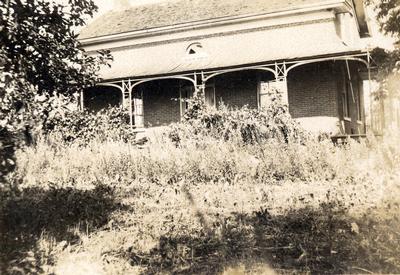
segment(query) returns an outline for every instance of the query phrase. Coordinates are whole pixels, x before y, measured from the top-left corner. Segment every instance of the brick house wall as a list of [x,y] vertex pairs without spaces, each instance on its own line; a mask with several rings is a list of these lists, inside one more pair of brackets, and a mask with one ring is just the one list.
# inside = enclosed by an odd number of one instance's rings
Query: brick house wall
[[[328,118],[335,129],[335,133],[360,134],[365,133],[365,118],[364,109],[362,80],[359,76],[358,65],[351,64],[350,68],[352,77],[354,100],[352,94],[348,96],[349,112],[348,117],[345,117],[343,109],[343,93],[346,88],[346,82],[348,78],[346,63],[338,60],[338,62],[324,62],[300,66],[290,71],[288,75],[288,86],[289,110],[292,116],[297,119],[311,119],[311,124],[326,124],[324,118]],[[190,82],[174,79],[169,80],[160,80],[143,83],[134,89],[142,95],[145,127],[163,126],[181,120],[181,112],[180,91],[185,87],[193,87]],[[229,73],[216,76],[207,82],[207,95],[209,96],[215,93],[215,101],[217,105],[221,102],[228,106],[236,108],[247,105],[251,108],[258,108],[258,93],[259,81],[269,81],[273,79],[273,75],[268,72],[250,70]],[[87,104],[90,108],[97,109],[105,106],[105,95],[110,96],[109,105],[118,105],[120,98],[116,92],[104,87],[97,91],[102,94],[99,99]],[[85,98],[90,100],[93,90]],[[359,114],[359,107],[362,113]]]
[[146,127],[164,126],[174,122],[178,122],[180,119],[181,113],[180,115],[179,88],[179,80],[162,80],[142,84],[140,88],[143,92],[143,106],[145,126]]
[[290,112],[293,118],[311,117],[316,116],[338,117],[337,94],[337,84],[333,66],[331,63],[318,63],[301,66],[290,71],[288,75],[288,85],[289,107]]
[[[289,109],[292,116],[296,118],[319,116],[338,117],[338,89],[334,66],[329,63],[318,63],[316,64],[304,65],[290,71],[288,78]],[[218,76],[212,81],[215,86],[215,93],[217,102],[222,101],[227,105],[233,107],[240,107],[247,105],[251,108],[258,108],[257,92],[259,80],[264,81],[272,80],[272,76],[267,73],[256,71],[241,71]]]
[[338,123],[338,133],[347,134],[365,134],[366,130],[365,125],[365,115],[364,104],[363,81],[360,76],[359,70],[360,66],[358,63],[349,63],[349,67],[351,74],[353,92],[348,88],[348,98],[347,102],[349,115],[345,116],[344,109],[343,95],[349,78],[346,64],[343,60],[336,62],[325,62],[301,66],[290,71],[288,76],[289,104],[290,113],[295,118],[326,117],[337,118]]

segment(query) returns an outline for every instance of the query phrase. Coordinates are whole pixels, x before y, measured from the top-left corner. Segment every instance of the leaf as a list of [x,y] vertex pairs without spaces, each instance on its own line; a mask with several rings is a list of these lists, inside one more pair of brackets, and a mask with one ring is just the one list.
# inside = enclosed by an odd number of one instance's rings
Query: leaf
[[352,224],[351,222],[351,232],[357,234],[361,233],[360,232],[359,227],[357,224],[358,223],[353,222]]

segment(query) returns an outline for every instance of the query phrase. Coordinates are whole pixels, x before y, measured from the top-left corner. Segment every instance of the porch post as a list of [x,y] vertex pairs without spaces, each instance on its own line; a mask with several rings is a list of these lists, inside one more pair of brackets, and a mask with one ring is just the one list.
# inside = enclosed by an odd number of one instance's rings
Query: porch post
[[288,106],[289,104],[288,92],[287,79],[287,70],[286,65],[285,63],[281,64],[279,64],[275,63],[275,76],[276,88],[280,93],[282,97],[282,102],[283,104]]
[[194,73],[195,88],[195,92],[198,93],[202,93],[204,98],[205,98],[205,81],[204,74],[202,71],[201,76],[200,80],[195,72],[195,75]]
[[129,98],[129,115],[130,125],[132,128],[134,123],[133,118],[133,108],[132,104],[133,106],[132,97],[132,87],[129,87],[129,92],[128,90]]
[[133,115],[132,96],[132,87],[131,82],[129,79],[128,81],[122,80],[121,85],[122,95],[123,93],[122,101],[123,109],[127,110],[129,115],[129,123],[132,128],[134,123],[133,119]]
[[[369,127],[370,129],[366,129],[366,133],[369,130],[372,132],[375,130],[373,110],[373,100],[371,100],[372,96],[372,87],[371,68],[371,56],[369,50],[367,54],[368,70],[368,89],[369,107],[368,105],[369,110],[369,114],[370,122],[369,120],[370,125]],[[365,101],[365,92],[364,94],[364,103]],[[364,118],[365,116],[365,111],[364,113]]]
[[80,92],[79,100],[80,110],[83,111],[84,109],[84,93],[82,89]]
[[204,103],[206,102],[205,91],[206,82],[203,71],[201,74],[201,78],[199,79],[198,80],[197,74],[194,74],[195,87],[195,91],[196,95],[200,94],[202,97],[202,101],[203,99]]

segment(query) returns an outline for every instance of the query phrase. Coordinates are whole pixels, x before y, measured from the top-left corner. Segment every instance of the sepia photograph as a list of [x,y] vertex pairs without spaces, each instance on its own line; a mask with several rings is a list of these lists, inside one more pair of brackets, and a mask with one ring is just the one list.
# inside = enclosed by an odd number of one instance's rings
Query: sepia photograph
[[268,275],[320,274],[400,274],[400,0],[0,0],[0,275],[137,275],[141,274]]

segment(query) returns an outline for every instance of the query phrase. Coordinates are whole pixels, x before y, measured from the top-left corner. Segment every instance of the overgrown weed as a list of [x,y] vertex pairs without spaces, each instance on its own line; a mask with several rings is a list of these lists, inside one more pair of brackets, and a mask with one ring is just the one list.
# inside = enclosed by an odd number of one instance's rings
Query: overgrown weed
[[[6,250],[2,253],[5,270],[16,267],[41,273],[75,274],[93,272],[108,274],[147,274],[162,273],[189,274],[193,273],[208,274],[222,273],[238,266],[248,273],[258,273],[256,266],[271,268],[278,272],[345,273],[373,272],[400,273],[399,212],[400,147],[397,142],[399,136],[386,137],[383,143],[372,138],[360,143],[349,140],[345,145],[335,146],[329,140],[317,141],[311,138],[287,141],[271,138],[248,142],[242,138],[218,139],[218,135],[206,132],[181,135],[177,144],[168,130],[158,134],[143,148],[121,141],[91,140],[85,147],[78,144],[67,144],[56,139],[39,140],[36,145],[17,152],[18,167],[12,178],[19,179],[17,196],[5,196],[1,203],[2,218],[8,225],[2,227]],[[14,238],[17,232],[26,242]],[[108,190],[104,196],[96,190]]]

